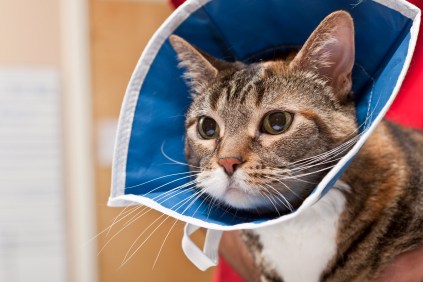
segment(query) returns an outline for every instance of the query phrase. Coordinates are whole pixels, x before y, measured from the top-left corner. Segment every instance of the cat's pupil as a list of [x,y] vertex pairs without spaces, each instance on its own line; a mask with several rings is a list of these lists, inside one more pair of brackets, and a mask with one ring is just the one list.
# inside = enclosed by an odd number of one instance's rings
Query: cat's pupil
[[219,129],[217,124],[216,121],[211,118],[207,117],[201,117],[199,121],[199,126],[198,130],[201,136],[202,137],[206,139],[216,138],[217,137],[219,132],[218,131]]
[[265,133],[274,135],[283,133],[284,132],[288,129],[292,121],[292,114],[287,112],[281,111],[277,111],[279,112],[271,112],[265,115],[265,116],[262,123],[261,131]]
[[274,113],[269,115],[269,123],[273,130],[278,131],[279,131],[283,130],[286,124],[286,118],[284,114],[282,113]]
[[203,131],[209,136],[213,136],[215,133],[216,126],[216,122],[213,120],[209,118],[205,118],[203,122]]

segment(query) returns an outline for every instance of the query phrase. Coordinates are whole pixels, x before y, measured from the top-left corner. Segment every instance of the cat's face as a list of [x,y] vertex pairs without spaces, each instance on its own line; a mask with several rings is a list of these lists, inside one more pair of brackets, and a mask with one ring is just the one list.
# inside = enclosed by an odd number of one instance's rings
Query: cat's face
[[[195,172],[197,185],[205,193],[222,202],[236,208],[284,212],[297,208],[333,164],[345,152],[334,149],[353,137],[357,127],[354,106],[351,97],[351,72],[354,61],[353,25],[350,16],[344,12],[336,12],[327,17],[313,33],[300,51],[293,59],[252,64],[230,63],[219,61],[195,49],[181,38],[173,36],[171,42],[177,52],[182,65],[187,69],[186,75],[192,86],[193,102],[186,116],[186,154],[188,161]],[[335,153],[324,154],[331,150]]]

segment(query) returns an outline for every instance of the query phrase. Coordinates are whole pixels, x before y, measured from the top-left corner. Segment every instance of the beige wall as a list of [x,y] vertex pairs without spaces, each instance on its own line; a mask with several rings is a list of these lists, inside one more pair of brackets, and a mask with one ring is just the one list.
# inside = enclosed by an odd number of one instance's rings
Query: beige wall
[[61,61],[60,56],[60,40],[59,1],[55,0],[0,0],[0,63],[3,65],[8,65],[25,64],[59,66]]
[[[63,133],[64,165],[66,204],[62,213],[66,215],[67,272],[69,282],[95,282],[97,271],[94,248],[95,244],[89,241],[94,235],[94,223],[88,219],[93,216],[94,202],[88,195],[93,192],[94,187],[90,181],[90,170],[86,168],[91,166],[92,145],[90,141],[90,134],[85,125],[92,122],[91,112],[90,95],[84,75],[88,70],[88,60],[81,55],[87,49],[88,40],[83,39],[84,28],[88,33],[88,26],[84,20],[84,8],[88,3],[84,0],[0,0],[0,68],[16,67],[29,68],[34,70],[47,68],[57,70],[60,78],[62,108],[60,112],[63,118],[60,129]],[[74,192],[82,189],[84,194],[76,194]],[[87,206],[87,199],[91,200]],[[71,47],[66,48],[65,44]]]

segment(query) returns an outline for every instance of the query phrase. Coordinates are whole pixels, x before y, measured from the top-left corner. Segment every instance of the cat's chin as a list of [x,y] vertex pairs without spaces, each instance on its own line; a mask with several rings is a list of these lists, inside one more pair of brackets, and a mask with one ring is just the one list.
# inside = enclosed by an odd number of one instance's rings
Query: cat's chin
[[207,194],[221,203],[232,208],[246,210],[254,209],[266,205],[266,202],[260,194],[254,193],[252,188],[244,182],[245,175],[240,170],[231,177],[229,177],[224,173],[223,169],[217,169],[204,178],[200,178],[199,181]]
[[262,213],[275,213],[279,214],[288,212],[287,208],[282,204],[280,199],[269,199],[273,196],[266,197],[259,193],[259,188],[248,185],[244,180],[246,176],[242,170],[238,170],[232,177],[228,177],[222,169],[214,169],[212,172],[205,176],[199,176],[197,179],[204,192],[221,204],[231,208],[239,210],[257,212],[258,210]]
[[261,207],[265,204],[263,200],[257,195],[253,195],[244,191],[241,189],[237,187],[228,187],[223,195],[220,200],[224,202],[225,204],[237,209],[242,209],[247,210],[256,208]]
[[286,214],[290,212],[286,207],[282,206],[278,206],[274,204],[270,204],[268,199],[263,198],[259,195],[254,195],[246,192],[239,188],[230,187],[226,190],[225,194],[218,199],[223,205],[237,212],[238,215],[247,217],[252,218],[259,216],[259,218],[264,217],[274,218],[283,214]]

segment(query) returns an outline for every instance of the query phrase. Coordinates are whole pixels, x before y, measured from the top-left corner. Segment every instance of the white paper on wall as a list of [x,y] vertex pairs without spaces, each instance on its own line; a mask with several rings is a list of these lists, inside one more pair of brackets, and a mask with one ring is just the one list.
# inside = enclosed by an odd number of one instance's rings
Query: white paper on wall
[[66,234],[63,169],[62,121],[59,80],[58,71],[47,69],[0,68],[0,281],[17,282],[32,282],[67,281],[66,258]]

